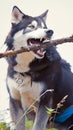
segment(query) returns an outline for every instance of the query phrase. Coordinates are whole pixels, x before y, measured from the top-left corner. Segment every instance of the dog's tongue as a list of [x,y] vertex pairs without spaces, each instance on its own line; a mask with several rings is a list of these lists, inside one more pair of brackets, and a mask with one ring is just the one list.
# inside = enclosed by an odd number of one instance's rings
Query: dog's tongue
[[41,49],[40,48],[37,52],[38,54],[43,55],[43,50]]

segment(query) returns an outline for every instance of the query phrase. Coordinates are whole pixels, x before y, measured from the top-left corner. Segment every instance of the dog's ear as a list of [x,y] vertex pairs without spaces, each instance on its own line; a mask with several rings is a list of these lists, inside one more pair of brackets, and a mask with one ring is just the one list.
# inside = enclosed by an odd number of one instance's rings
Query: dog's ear
[[49,10],[47,10],[42,14],[40,15],[41,19],[42,17],[45,22],[47,17],[48,11]]
[[26,15],[22,12],[21,11],[17,6],[14,6],[12,12],[12,16],[11,23],[16,24],[18,24]]

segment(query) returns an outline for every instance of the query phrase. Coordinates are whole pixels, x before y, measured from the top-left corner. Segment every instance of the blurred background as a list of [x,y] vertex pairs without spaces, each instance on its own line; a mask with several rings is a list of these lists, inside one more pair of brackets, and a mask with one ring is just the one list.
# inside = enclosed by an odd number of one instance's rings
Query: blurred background
[[[49,29],[53,29],[54,31],[53,39],[61,38],[69,36],[73,34],[73,0],[40,0],[25,0],[27,1],[21,0],[0,0],[0,52],[3,52],[5,50],[4,46],[4,42],[7,35],[10,30],[11,24],[11,14],[13,6],[17,6],[26,14],[33,16],[37,16],[44,12],[44,11],[48,9],[49,10],[47,20],[47,24]],[[6,109],[8,109],[8,94],[6,88],[6,78],[7,68],[7,64],[4,58],[3,58],[1,59],[0,60],[0,113],[3,112],[3,114]],[[62,57],[66,60],[71,64],[71,68],[73,72],[73,43],[66,43],[68,44],[58,45],[57,48]],[[7,116],[3,115],[5,119],[7,119]],[[5,114],[8,114],[6,111]]]

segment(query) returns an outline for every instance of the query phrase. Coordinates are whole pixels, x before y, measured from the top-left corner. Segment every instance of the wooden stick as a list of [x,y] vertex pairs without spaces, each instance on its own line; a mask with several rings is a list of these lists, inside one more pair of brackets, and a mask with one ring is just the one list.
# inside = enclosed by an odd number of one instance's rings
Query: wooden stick
[[57,46],[57,45],[69,42],[73,42],[73,34],[72,36],[64,38],[53,40],[47,42],[41,43],[41,41],[39,45],[39,43],[36,45],[25,47],[18,50],[10,50],[3,53],[0,53],[0,58],[11,56],[21,53],[26,52],[39,50],[38,49],[49,47],[52,46]]

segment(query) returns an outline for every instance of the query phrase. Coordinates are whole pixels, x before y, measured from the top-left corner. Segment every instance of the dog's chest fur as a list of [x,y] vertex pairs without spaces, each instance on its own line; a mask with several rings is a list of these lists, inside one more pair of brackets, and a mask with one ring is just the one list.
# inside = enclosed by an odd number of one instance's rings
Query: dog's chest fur
[[[38,97],[39,99],[39,96],[41,92],[43,89],[43,83],[39,82],[41,83],[34,82],[32,81],[31,76],[30,76],[24,72],[27,72],[29,69],[29,64],[34,58],[32,54],[32,52],[27,52],[25,53],[24,53],[17,55],[16,59],[15,59],[17,63],[14,67],[14,69],[16,72],[16,74],[14,74],[13,78],[8,76],[7,80],[7,84],[8,84],[11,95],[11,97],[17,100],[21,100],[22,102],[23,107],[26,108],[24,107],[29,107]],[[23,73],[24,73],[24,75],[20,74]]]
[[29,64],[34,58],[33,52],[25,52],[21,54],[18,54],[15,60],[16,60],[17,65],[15,67],[14,65],[14,70],[18,72],[27,72],[29,69]]

